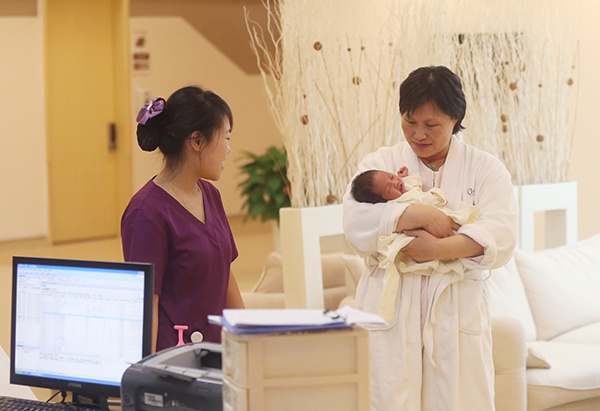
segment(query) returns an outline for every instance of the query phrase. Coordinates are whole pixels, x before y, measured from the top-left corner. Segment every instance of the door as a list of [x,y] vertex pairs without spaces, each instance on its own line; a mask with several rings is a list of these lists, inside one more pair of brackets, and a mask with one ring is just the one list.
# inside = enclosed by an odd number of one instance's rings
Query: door
[[128,146],[124,137],[130,133],[127,119],[129,115],[128,76],[126,56],[128,11],[127,0],[45,0],[45,14],[46,89],[49,193],[50,239],[55,243],[113,236],[117,234],[119,218],[122,211],[122,194],[125,190],[119,181],[130,181],[130,176],[126,174]]

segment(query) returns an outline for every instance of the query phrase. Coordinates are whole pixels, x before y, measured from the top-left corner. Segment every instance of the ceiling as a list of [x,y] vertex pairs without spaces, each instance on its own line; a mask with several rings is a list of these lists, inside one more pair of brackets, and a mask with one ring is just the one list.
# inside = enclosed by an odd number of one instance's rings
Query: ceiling
[[265,8],[260,0],[131,0],[130,7],[130,13],[131,17],[154,16],[178,16],[185,19],[208,40],[223,52],[230,59],[245,72],[249,74],[258,74],[257,60],[249,45],[250,38],[246,26],[244,16],[244,6],[247,10],[251,18],[265,27],[267,15]]

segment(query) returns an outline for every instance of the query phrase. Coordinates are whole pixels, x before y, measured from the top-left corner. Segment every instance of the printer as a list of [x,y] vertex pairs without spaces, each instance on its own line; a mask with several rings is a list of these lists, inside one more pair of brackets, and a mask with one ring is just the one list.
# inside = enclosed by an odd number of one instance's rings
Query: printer
[[121,406],[123,411],[165,411],[169,410],[210,411],[223,409],[222,390],[223,381],[222,364],[222,345],[213,343],[202,342],[188,344],[166,349],[143,359],[129,367],[123,374],[121,384]]

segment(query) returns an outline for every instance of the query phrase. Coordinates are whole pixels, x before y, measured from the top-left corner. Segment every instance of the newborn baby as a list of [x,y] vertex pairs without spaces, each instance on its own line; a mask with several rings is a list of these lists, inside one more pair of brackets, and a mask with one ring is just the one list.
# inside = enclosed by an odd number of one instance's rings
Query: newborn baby
[[404,182],[403,178],[408,177],[408,171],[407,167],[401,167],[397,174],[392,173],[379,170],[368,170],[356,176],[352,183],[351,193],[356,201],[370,203],[379,203],[397,199],[408,190]]

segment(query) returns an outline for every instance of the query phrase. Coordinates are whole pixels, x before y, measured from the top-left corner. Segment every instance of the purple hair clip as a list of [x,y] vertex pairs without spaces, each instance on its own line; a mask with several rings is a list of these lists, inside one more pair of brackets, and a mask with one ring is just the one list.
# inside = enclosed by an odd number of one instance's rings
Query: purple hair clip
[[148,119],[152,118],[158,115],[163,111],[165,103],[165,99],[158,97],[152,99],[150,102],[142,107],[139,112],[136,119],[137,123],[140,124],[145,125]]

